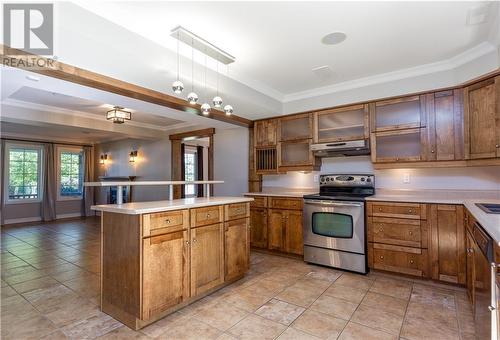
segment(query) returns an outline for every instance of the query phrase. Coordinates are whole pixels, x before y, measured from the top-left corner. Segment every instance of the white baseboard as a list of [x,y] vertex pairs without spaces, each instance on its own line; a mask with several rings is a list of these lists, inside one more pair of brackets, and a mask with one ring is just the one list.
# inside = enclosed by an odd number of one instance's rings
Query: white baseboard
[[[5,219],[3,225],[14,224],[25,223],[34,222],[38,222],[42,221],[41,217],[29,217],[25,218],[7,219]],[[61,219],[72,218],[81,217],[81,213],[79,211],[78,213],[74,213],[62,214],[56,215],[56,221],[57,219]]]
[[72,213],[56,215],[56,219],[60,219],[71,218],[80,217],[82,216],[80,212],[76,213]]
[[4,225],[11,224],[25,223],[32,222],[36,222],[41,221],[41,217],[26,217],[28,218],[24,218],[8,219],[4,220]]

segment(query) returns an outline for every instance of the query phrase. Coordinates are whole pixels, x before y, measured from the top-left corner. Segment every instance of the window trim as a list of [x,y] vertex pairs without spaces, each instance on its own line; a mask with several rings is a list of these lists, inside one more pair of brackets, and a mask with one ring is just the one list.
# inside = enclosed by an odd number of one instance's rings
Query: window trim
[[[4,193],[5,200],[4,205],[16,204],[20,204],[39,203],[43,200],[43,194],[44,182],[42,174],[43,174],[43,154],[44,150],[43,145],[31,143],[24,143],[18,142],[14,143],[10,142],[5,142],[4,167]],[[20,199],[10,199],[9,196],[10,168],[10,150],[14,148],[21,148],[34,150],[38,151],[39,160],[38,165],[38,198]]]
[[[184,185],[183,189],[185,198],[193,198],[197,197],[198,193],[197,192],[197,185],[191,184],[187,185]],[[194,156],[194,174],[196,178],[197,167],[196,160],[197,151],[196,147],[194,147],[190,145],[185,145],[185,154],[193,154]],[[186,194],[186,190],[188,186],[193,186],[193,194]]]
[[[82,172],[86,170],[83,169],[85,162],[85,155],[83,151],[83,147],[79,147],[61,146],[59,145],[55,147],[56,155],[56,183],[57,197],[57,201],[74,201],[83,199],[83,186],[82,189],[82,194],[78,195],[62,196],[61,193],[61,153],[65,151],[74,152],[82,152]],[[83,184],[83,178],[82,181]]]

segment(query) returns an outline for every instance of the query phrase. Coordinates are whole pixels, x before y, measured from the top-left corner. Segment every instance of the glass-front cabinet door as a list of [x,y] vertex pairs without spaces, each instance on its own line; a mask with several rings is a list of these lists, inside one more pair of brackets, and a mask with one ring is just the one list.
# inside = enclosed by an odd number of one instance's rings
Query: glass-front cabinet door
[[411,97],[406,97],[382,101],[372,104],[372,115],[371,119],[372,131],[376,132],[425,127],[426,126],[425,107],[425,96],[409,96]]
[[279,137],[280,141],[292,141],[296,140],[312,138],[312,114],[307,113],[303,114],[280,118],[279,121]]
[[300,166],[313,165],[315,161],[314,157],[310,149],[311,139],[302,140],[285,142],[280,142],[279,155],[279,167],[289,167]]
[[357,105],[346,107],[316,112],[314,115],[314,143],[323,143],[356,140],[369,138],[369,114],[368,105]]
[[335,238],[341,238],[346,239],[353,238],[354,228],[352,215],[330,212],[314,212],[312,215],[312,233],[316,235]]
[[416,128],[397,131],[377,132],[372,134],[371,144],[372,148],[372,162],[394,162],[405,161],[409,162],[422,160],[423,149],[423,144],[422,142],[425,138],[425,129]]

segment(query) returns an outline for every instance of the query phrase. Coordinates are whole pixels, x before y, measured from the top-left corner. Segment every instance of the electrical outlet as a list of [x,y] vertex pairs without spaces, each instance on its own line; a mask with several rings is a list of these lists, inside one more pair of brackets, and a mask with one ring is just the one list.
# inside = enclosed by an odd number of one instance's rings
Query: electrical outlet
[[314,183],[318,183],[319,181],[319,175],[315,174],[313,177],[313,181]]
[[403,176],[403,183],[408,184],[410,183],[410,174],[408,173],[404,173]]

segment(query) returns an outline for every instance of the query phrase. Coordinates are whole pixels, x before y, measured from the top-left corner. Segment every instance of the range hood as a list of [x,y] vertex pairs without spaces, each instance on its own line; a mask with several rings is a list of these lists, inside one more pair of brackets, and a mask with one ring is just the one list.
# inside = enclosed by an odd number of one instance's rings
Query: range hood
[[368,140],[356,140],[352,141],[340,142],[317,144],[311,144],[311,150],[316,157],[334,157],[349,156],[366,155],[370,154],[370,150]]

